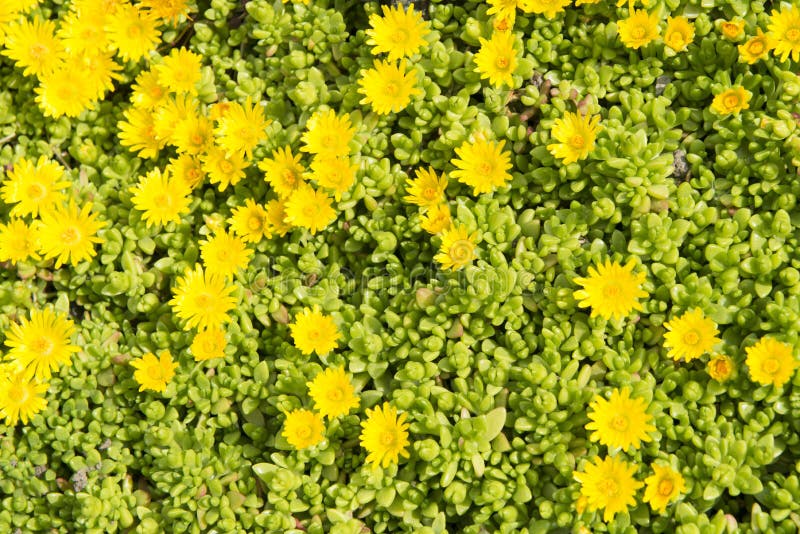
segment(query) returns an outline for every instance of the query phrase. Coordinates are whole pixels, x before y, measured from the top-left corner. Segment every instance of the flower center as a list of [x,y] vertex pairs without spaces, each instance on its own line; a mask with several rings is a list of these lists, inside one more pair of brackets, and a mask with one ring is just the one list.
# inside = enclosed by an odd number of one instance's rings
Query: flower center
[[217,256],[217,260],[221,262],[224,262],[228,260],[230,256],[229,251],[226,249],[220,249],[219,251],[218,249],[216,256]]
[[700,340],[700,337],[697,331],[693,330],[689,330],[691,331],[686,332],[683,337],[683,341],[686,345],[693,346],[697,345]]
[[613,429],[620,432],[623,432],[627,430],[629,426],[629,422],[626,416],[620,415],[615,415],[611,420],[610,424]]
[[727,377],[730,372],[729,366],[725,360],[719,360],[714,363],[714,370],[716,375],[721,378]]
[[52,351],[54,347],[54,343],[48,338],[44,336],[40,336],[33,341],[30,346],[32,351],[42,356],[49,356]]
[[490,162],[484,161],[477,165],[477,169],[480,174],[484,176],[489,176],[493,170],[493,166]]
[[230,174],[233,168],[232,164],[227,160],[222,160],[220,163],[220,168],[224,174]]
[[408,39],[408,33],[405,29],[397,28],[392,35],[392,41],[397,44],[406,42]]
[[61,234],[61,240],[67,245],[72,245],[80,241],[81,235],[77,228],[73,227],[66,227]]
[[380,438],[380,442],[384,447],[388,447],[392,446],[395,442],[396,438],[393,432],[386,431],[386,432],[381,433]]
[[761,366],[762,371],[768,374],[773,375],[777,373],[780,369],[780,365],[777,359],[771,357],[766,359],[765,359]]
[[800,28],[789,28],[785,33],[785,39],[791,42],[796,42],[800,41]]
[[206,308],[210,307],[213,301],[213,297],[208,293],[201,293],[195,296],[195,306],[199,308]]
[[327,399],[331,401],[337,402],[342,400],[343,396],[343,392],[340,389],[336,388],[328,391],[327,395]]
[[255,215],[248,218],[247,225],[248,229],[252,231],[257,231],[261,229],[263,225],[263,219]]
[[724,23],[722,26],[723,33],[730,38],[735,38],[739,33],[739,29],[738,25],[730,23]]
[[752,41],[749,45],[748,50],[751,55],[761,55],[764,51],[765,47],[763,41],[759,40],[755,40],[757,41]]
[[674,485],[671,479],[664,479],[659,482],[658,487],[658,494],[664,497],[668,497],[673,491]]
[[570,139],[570,144],[573,148],[580,149],[584,147],[586,142],[585,141],[584,137],[581,135],[573,135]]
[[428,200],[432,200],[436,198],[437,194],[437,189],[430,187],[426,187],[428,188],[423,189],[422,194],[424,198]]
[[307,439],[310,438],[312,432],[310,428],[306,426],[307,427],[302,427],[297,429],[297,436],[303,439]]
[[499,56],[496,60],[496,67],[501,70],[506,70],[509,66],[510,62],[508,58],[504,56]]
[[170,209],[173,203],[171,196],[165,193],[161,193],[154,196],[155,206],[160,207],[163,209]]
[[458,240],[451,245],[448,252],[450,257],[457,262],[467,262],[472,258],[473,246],[471,242],[466,240]]
[[618,285],[612,284],[608,284],[603,287],[602,293],[603,297],[609,299],[613,299],[621,295],[621,291]]
[[667,42],[670,43],[673,47],[678,48],[684,45],[685,41],[684,40],[683,35],[678,32],[671,32],[667,37]]
[[724,105],[728,108],[734,108],[738,106],[740,102],[739,97],[736,95],[730,94],[732,95],[726,95],[723,100]]
[[14,403],[21,405],[25,403],[29,397],[27,388],[26,388],[16,384],[9,387],[7,391],[7,397]]
[[215,339],[208,339],[203,342],[202,347],[203,351],[208,354],[215,353],[217,350],[217,343]]
[[639,26],[632,29],[631,34],[633,38],[639,40],[645,38],[646,34],[646,29],[643,27]]
[[147,374],[149,378],[155,381],[159,381],[163,380],[162,371],[159,365],[153,365],[147,369]]
[[45,187],[38,183],[33,183],[28,185],[26,191],[29,198],[34,201],[42,199],[45,195],[46,191]]
[[142,32],[140,27],[136,25],[132,25],[128,27],[127,33],[128,37],[134,39],[138,38],[141,34]]
[[203,136],[199,133],[195,133],[190,136],[190,142],[195,145],[202,145],[204,140]]
[[49,51],[48,47],[41,43],[36,43],[29,48],[30,56],[35,59],[39,59],[46,55]]
[[392,96],[396,96],[398,93],[398,88],[396,83],[394,82],[388,82],[385,87],[385,91],[388,95]]
[[612,497],[618,494],[619,488],[617,482],[611,479],[603,479],[598,484],[598,492],[607,496]]
[[296,182],[296,177],[294,172],[290,169],[284,169],[281,173],[281,177],[285,184],[290,187],[294,186]]

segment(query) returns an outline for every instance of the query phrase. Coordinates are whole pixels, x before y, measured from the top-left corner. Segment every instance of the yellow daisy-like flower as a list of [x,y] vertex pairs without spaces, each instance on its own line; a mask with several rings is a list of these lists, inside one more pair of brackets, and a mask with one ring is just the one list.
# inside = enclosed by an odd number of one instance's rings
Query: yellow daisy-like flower
[[259,103],[253,103],[249,96],[243,106],[237,102],[231,102],[223,115],[218,119],[219,123],[215,130],[218,144],[230,153],[242,155],[249,159],[252,158],[252,152],[260,143],[266,139],[266,128],[272,122],[264,117],[264,107]]
[[158,108],[166,100],[168,93],[168,89],[159,83],[159,74],[154,70],[143,70],[136,78],[135,82],[132,86],[132,93],[130,99],[131,103],[136,107],[151,110]]
[[551,131],[551,136],[559,142],[547,145],[547,150],[555,157],[562,160],[562,164],[567,165],[587,158],[594,148],[597,133],[600,129],[599,125],[600,115],[590,117],[586,115],[582,116],[576,113],[566,112],[562,118],[556,119]]
[[584,472],[574,471],[573,476],[581,485],[580,494],[585,497],[587,507],[590,511],[603,510],[603,518],[606,523],[612,521],[615,515],[627,511],[628,507],[636,504],[635,495],[636,491],[643,486],[642,482],[636,480],[634,476],[636,465],[631,465],[615,457],[607,457],[602,460],[596,456],[591,463],[586,464]]
[[182,17],[187,15],[193,9],[189,4],[188,0],[140,0],[140,5],[148,9],[151,14],[164,21],[176,26]]
[[488,141],[481,136],[472,142],[466,141],[454,151],[458,157],[451,162],[457,169],[450,173],[454,178],[472,188],[475,195],[491,192],[497,187],[501,187],[512,178],[508,170],[512,167],[509,152],[503,151],[505,141],[495,142]]
[[264,178],[280,198],[288,198],[301,184],[305,183],[302,175],[305,169],[300,162],[300,155],[294,156],[289,146],[276,149],[272,154],[272,158],[265,158],[258,165],[259,169],[265,172]]
[[187,93],[193,95],[197,94],[197,83],[201,80],[202,57],[192,52],[185,48],[173,48],[168,56],[163,59],[162,63],[156,65],[152,68],[158,74],[158,83],[163,87],[167,88],[169,92],[176,93]]
[[210,147],[206,153],[202,158],[202,168],[208,176],[210,184],[218,184],[219,191],[225,191],[228,186],[233,186],[240,182],[245,176],[245,170],[248,166],[243,154],[235,152],[231,153],[215,145]]
[[198,264],[192,269],[187,268],[183,276],[179,277],[173,292],[174,296],[169,302],[177,316],[185,322],[184,329],[189,330],[193,328],[206,329],[218,327],[230,320],[228,313],[236,305],[236,298],[231,294],[236,290],[235,286],[227,286],[224,278],[204,272],[202,266]]
[[73,10],[61,18],[61,22],[57,34],[65,49],[71,54],[78,55],[86,52],[93,53],[108,49],[108,40],[104,28],[107,16],[97,11],[89,13],[85,12],[78,12]]
[[39,242],[38,233],[35,227],[29,226],[21,219],[12,219],[6,224],[0,223],[0,262],[5,261],[10,261],[14,264],[30,259],[37,260],[41,258],[37,253]]
[[164,392],[168,384],[174,376],[174,370],[178,367],[178,363],[174,362],[168,350],[164,350],[159,353],[158,359],[154,354],[148,352],[140,358],[131,361],[130,364],[135,370],[134,375],[135,380],[139,383],[139,392],[143,391],[147,389],[159,392]]
[[267,216],[267,231],[269,235],[274,234],[280,237],[284,236],[293,226],[287,222],[286,205],[285,201],[282,199],[274,199],[266,203],[265,208]]
[[353,186],[358,166],[352,165],[349,157],[326,158],[318,157],[311,163],[311,178],[320,186],[333,192],[335,200],[341,200],[342,194],[348,191]]
[[408,194],[404,199],[405,201],[419,206],[425,208],[429,208],[440,204],[446,200],[444,194],[448,181],[446,176],[438,177],[434,169],[430,167],[427,169],[418,169],[415,171],[416,179],[406,179],[406,190]]
[[709,360],[707,367],[707,371],[710,377],[718,382],[725,382],[734,376],[736,369],[735,363],[730,356],[722,354],[717,354]]
[[296,227],[307,228],[313,235],[325,228],[336,219],[336,213],[333,208],[331,199],[326,193],[314,190],[311,186],[305,185],[294,191],[285,204],[285,221]]
[[642,306],[637,299],[647,297],[648,293],[641,288],[641,284],[645,281],[647,275],[643,272],[634,274],[633,270],[637,262],[633,258],[624,266],[609,260],[595,267],[589,267],[589,277],[579,277],[574,279],[575,283],[584,288],[573,292],[575,299],[579,300],[579,307],[591,307],[591,317],[600,316],[608,320],[614,317],[621,318],[627,316],[632,310],[643,310]]
[[[68,58],[61,70],[71,71],[74,80],[74,72],[82,72],[81,80],[89,97],[89,102],[85,105],[84,109],[88,108],[93,99],[102,99],[107,91],[113,91],[114,87],[113,82],[120,79],[119,71],[121,67],[113,59],[113,55],[109,52],[102,51],[91,53],[85,53],[79,56],[72,56]],[[43,83],[47,80],[43,78]]]
[[350,155],[349,144],[355,135],[355,128],[351,126],[350,116],[346,113],[338,117],[333,110],[316,111],[308,121],[306,125],[307,130],[303,135],[301,139],[304,144],[301,151],[319,155],[323,157],[336,157]]
[[450,228],[451,224],[451,213],[448,205],[444,203],[431,206],[426,213],[422,216],[420,224],[421,228],[431,234],[437,234]]
[[42,310],[30,310],[30,320],[21,317],[20,323],[12,323],[6,335],[5,345],[11,347],[6,356],[13,360],[22,371],[26,378],[34,377],[39,380],[47,380],[58,367],[70,363],[71,355],[80,350],[77,346],[71,344],[71,338],[75,332],[74,324],[66,315],[53,312],[49,307]]
[[711,110],[721,115],[732,114],[736,114],[745,109],[749,109],[749,103],[752,93],[741,86],[737,86],[726,90],[715,96],[711,105]]
[[494,32],[489,40],[480,38],[481,47],[474,59],[476,70],[483,78],[489,79],[490,84],[500,88],[503,84],[513,87],[513,80],[512,76],[518,65],[517,53],[514,49],[515,38],[512,32]]
[[37,96],[35,100],[46,117],[58,118],[62,116],[77,117],[92,106],[96,97],[97,88],[92,86],[89,79],[85,77],[75,78],[75,69],[66,65],[41,76],[40,83],[35,90]]
[[210,120],[203,116],[191,116],[179,122],[172,133],[170,139],[177,149],[178,153],[187,153],[193,155],[200,155],[210,150],[214,145],[214,141],[213,126]]
[[200,242],[200,249],[201,257],[208,273],[212,275],[219,275],[226,278],[233,277],[238,270],[246,268],[254,252],[247,247],[244,240],[223,230],[218,232],[213,237]]
[[42,155],[35,164],[24,157],[19,160],[8,173],[0,188],[0,194],[4,202],[8,204],[16,204],[10,211],[11,216],[20,217],[31,215],[35,217],[41,212],[48,210],[61,203],[66,198],[62,191],[71,185],[70,181],[63,179],[65,172],[61,166]]
[[206,174],[204,170],[202,161],[198,157],[183,153],[176,158],[171,159],[165,171],[176,179],[184,182],[190,189],[194,189],[201,184]]
[[406,448],[409,444],[408,433],[409,423],[406,422],[407,413],[398,414],[397,410],[386,401],[382,406],[376,406],[373,410],[366,409],[367,420],[361,422],[362,430],[360,437],[361,446],[368,452],[366,460],[376,468],[380,466],[387,467],[391,464],[398,462],[400,456],[408,458],[409,454]]
[[319,444],[324,438],[324,423],[320,415],[311,411],[303,409],[298,409],[286,414],[286,419],[282,436],[293,446],[298,449],[304,449]]
[[368,37],[367,44],[373,46],[372,55],[388,52],[388,60],[392,61],[411,56],[427,46],[425,38],[430,32],[430,23],[422,19],[421,13],[414,11],[414,5],[410,4],[406,12],[401,4],[393,7],[382,6],[383,17],[376,13],[369,17],[370,28],[365,31]]
[[728,39],[734,41],[738,40],[743,33],[745,25],[745,21],[741,19],[735,19],[728,21],[724,21],[720,23],[719,28],[723,36]]
[[[161,141],[177,145],[175,138],[175,131],[188,119],[198,117],[199,113],[198,102],[192,95],[186,94],[179,95],[169,95],[152,111],[155,137]],[[192,150],[192,154],[196,155],[204,152],[207,147],[213,144],[213,129],[210,121],[201,121],[199,129],[195,124],[191,125],[199,130],[200,137],[195,139],[197,148]],[[188,145],[194,145],[190,141],[189,137],[198,132],[192,132],[192,128],[184,125],[185,129],[182,133],[183,137],[181,141]],[[187,152],[187,150],[179,150],[179,152]]]
[[774,46],[770,37],[759,28],[757,31],[757,35],[749,39],[743,44],[738,46],[739,56],[739,61],[745,62],[749,64],[753,64],[759,60],[765,58]]
[[92,203],[88,201],[79,209],[71,198],[69,203],[41,213],[41,219],[34,223],[40,240],[40,251],[45,259],[56,258],[55,267],[58,268],[68,262],[74,266],[85,260],[90,261],[96,254],[94,245],[105,241],[101,238],[96,236],[97,231],[107,225],[106,221],[96,221],[97,214],[91,213]]
[[224,358],[225,355],[224,350],[226,346],[225,332],[221,328],[217,327],[203,330],[196,334],[192,342],[190,349],[195,361],[204,361],[217,358]]
[[646,11],[642,10],[635,10],[629,18],[618,21],[618,32],[621,40],[624,45],[629,48],[637,49],[648,44],[658,37],[658,14],[654,12],[650,14]]
[[472,262],[476,256],[476,243],[478,239],[478,233],[469,234],[465,226],[459,225],[449,229],[442,234],[442,242],[438,253],[434,256],[434,260],[440,263],[443,269],[459,270]]
[[28,423],[32,416],[42,411],[47,406],[47,402],[43,397],[48,388],[48,384],[40,382],[21,373],[2,372],[0,376],[0,419],[3,419],[6,426],[13,427],[20,421],[24,424]]
[[645,491],[643,501],[650,504],[651,508],[655,511],[664,512],[668,504],[676,500],[681,493],[686,489],[684,477],[679,472],[674,470],[669,466],[663,466],[656,464],[652,464],[653,474],[645,479]]
[[683,358],[687,362],[697,358],[712,350],[713,346],[721,341],[717,336],[719,332],[714,322],[705,316],[699,307],[663,324],[668,331],[664,334],[665,348],[669,349],[667,355],[676,360]]
[[163,174],[159,168],[155,168],[142,177],[141,177],[137,185],[128,190],[133,194],[131,201],[136,209],[143,212],[142,217],[148,227],[155,225],[164,225],[170,222],[179,223],[183,214],[188,213],[191,200],[191,190],[184,180],[173,178],[165,168]]
[[161,33],[158,29],[158,20],[153,14],[134,5],[127,3],[119,5],[107,21],[106,30],[109,41],[119,57],[125,61],[137,61],[148,54],[159,45]]
[[657,430],[650,422],[653,417],[646,412],[647,406],[643,399],[630,396],[630,388],[613,389],[609,401],[599,395],[591,401],[589,417],[591,421],[587,423],[585,429],[593,431],[589,438],[607,446],[625,450],[631,447],[638,449],[643,441],[651,441],[652,437],[648,433]]
[[563,12],[566,6],[570,5],[570,0],[519,0],[519,6],[525,13],[544,14],[547,19],[551,19],[555,18],[557,14]]
[[677,52],[685,50],[692,41],[695,34],[695,30],[694,25],[685,17],[679,16],[677,17],[668,17],[668,23],[664,35],[664,41],[667,46]]
[[262,238],[271,236],[266,210],[252,199],[245,199],[245,205],[234,208],[232,215],[228,220],[234,233],[239,236],[246,242],[255,243],[259,242]]
[[336,367],[317,374],[313,380],[307,383],[309,390],[309,395],[313,400],[316,408],[322,417],[334,418],[346,414],[353,408],[357,408],[359,404],[359,399],[355,394],[354,388],[343,367]]
[[772,11],[768,28],[774,43],[774,50],[775,54],[780,56],[781,61],[785,61],[790,55],[794,61],[800,61],[800,10],[795,4],[788,7],[784,7],[780,11],[774,10]]
[[780,342],[770,337],[764,337],[752,346],[745,349],[747,354],[746,363],[752,379],[759,384],[766,385],[772,384],[776,387],[781,387],[791,379],[798,364],[793,352],[793,347],[786,343]]
[[516,15],[516,10],[520,2],[517,0],[486,0],[490,7],[487,11],[487,15],[495,15],[501,19],[510,20],[512,25]]
[[336,326],[332,317],[322,313],[319,306],[315,305],[313,309],[305,307],[296,317],[294,321],[289,326],[295,345],[303,354],[308,355],[315,353],[319,355],[324,355],[337,348],[341,335]]
[[120,143],[123,146],[134,152],[138,152],[138,157],[154,159],[158,157],[158,153],[165,145],[165,139],[158,138],[155,127],[154,116],[150,110],[132,107],[126,110],[123,114],[125,120],[118,122],[117,126],[120,131],[119,135]]
[[397,113],[404,109],[411,101],[412,96],[422,95],[422,90],[417,86],[418,78],[416,70],[406,71],[406,64],[403,59],[397,64],[387,61],[375,60],[372,69],[362,71],[358,84],[358,92],[366,96],[359,103],[364,104],[369,104],[374,112],[383,115],[393,112]]
[[22,18],[17,22],[6,27],[3,54],[13,60],[18,68],[22,68],[25,76],[32,75],[40,77],[51,72],[57,68],[63,59],[65,53],[62,42],[56,37],[56,26],[54,21],[43,19],[37,16],[31,21]]

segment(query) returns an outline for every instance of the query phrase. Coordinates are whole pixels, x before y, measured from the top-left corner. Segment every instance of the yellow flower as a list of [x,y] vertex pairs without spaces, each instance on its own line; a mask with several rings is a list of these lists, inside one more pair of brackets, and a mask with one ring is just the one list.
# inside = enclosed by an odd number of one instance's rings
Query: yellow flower
[[42,79],[43,86],[48,79],[57,78],[56,73],[64,71],[72,73],[72,81],[64,75],[64,83],[76,83],[74,72],[80,72],[82,89],[87,95],[84,109],[88,109],[93,100],[102,99],[107,91],[114,91],[113,81],[121,79],[118,72],[121,66],[114,62],[112,53],[104,51],[85,53],[79,56],[70,56],[60,69]]
[[176,158],[171,159],[165,171],[176,179],[181,181],[192,190],[200,185],[205,177],[202,161],[198,157],[183,153]]
[[340,157],[332,158],[316,157],[311,165],[312,172],[311,177],[320,186],[326,189],[333,191],[335,200],[340,201],[343,193],[347,192],[351,188],[355,182],[355,176],[358,166],[352,165],[349,157]]
[[420,13],[414,11],[414,5],[410,4],[406,12],[400,4],[391,8],[387,6],[382,6],[383,16],[372,14],[369,19],[370,28],[365,31],[368,37],[367,44],[373,46],[371,54],[376,55],[385,52],[389,53],[388,60],[392,61],[413,55],[427,45],[425,38],[430,32],[430,23],[423,20]]
[[19,324],[12,323],[6,335],[5,345],[11,347],[6,356],[15,362],[26,378],[34,377],[39,380],[48,380],[58,367],[70,363],[71,355],[79,351],[79,347],[71,344],[71,338],[75,332],[74,324],[65,314],[55,313],[48,307],[41,310],[30,310],[30,320],[21,317]]
[[739,61],[745,62],[749,64],[753,64],[759,60],[765,58],[774,46],[771,39],[768,34],[764,34],[762,30],[759,28],[756,35],[748,40],[743,44],[738,46],[739,56]]
[[493,31],[498,32],[509,32],[513,29],[514,21],[514,16],[506,18],[495,17],[493,20]]
[[380,466],[387,467],[391,464],[398,462],[400,456],[408,458],[409,454],[406,448],[409,444],[408,433],[409,423],[406,422],[406,413],[398,414],[396,409],[386,401],[382,406],[376,406],[373,410],[366,409],[367,420],[361,422],[362,430],[360,437],[361,446],[368,452],[366,460],[376,468]]
[[707,370],[710,377],[718,382],[722,382],[726,381],[732,377],[736,370],[734,361],[729,356],[722,354],[718,354],[710,359],[707,366]]
[[37,16],[31,22],[24,18],[6,28],[3,54],[13,60],[18,68],[22,68],[25,76],[32,75],[40,77],[53,71],[58,67],[64,56],[64,51],[62,43],[55,35],[56,29],[55,21],[45,20]]
[[686,488],[684,479],[680,472],[674,470],[669,466],[661,466],[657,464],[652,464],[653,474],[645,479],[645,491],[643,501],[649,503],[652,509],[656,511],[664,512],[668,504],[676,499]]
[[667,46],[677,52],[684,51],[692,41],[695,34],[694,25],[685,17],[680,16],[676,17],[668,17],[668,23],[664,35],[664,41]]
[[304,449],[319,444],[324,438],[324,424],[321,416],[311,411],[303,409],[297,409],[287,414],[282,434],[291,445],[298,449]]
[[663,324],[668,331],[664,334],[665,346],[669,350],[667,355],[676,360],[683,358],[687,362],[697,358],[712,350],[713,346],[721,341],[717,336],[719,332],[714,322],[710,319],[706,318],[699,307]]
[[44,409],[47,405],[47,401],[42,397],[48,389],[48,384],[37,381],[20,373],[4,371],[0,375],[0,418],[4,419],[6,427],[14,427],[21,420],[23,424],[27,424],[31,417]]
[[259,103],[253,103],[249,96],[243,106],[237,102],[231,102],[223,115],[218,119],[219,123],[215,130],[218,144],[230,153],[235,153],[249,159],[252,158],[252,151],[267,137],[266,128],[272,122],[264,117],[264,107]]
[[490,40],[480,38],[481,47],[474,59],[476,70],[483,78],[487,78],[492,85],[500,87],[504,84],[510,87],[514,85],[512,76],[518,65],[517,53],[514,49],[515,38],[512,32],[493,32]]
[[594,150],[596,135],[600,128],[598,124],[600,120],[600,115],[590,117],[586,115],[580,115],[576,113],[566,112],[564,116],[555,121],[550,135],[560,143],[547,145],[547,149],[553,156],[562,160],[562,164],[567,165],[586,158]]
[[184,329],[188,330],[193,328],[204,329],[218,327],[230,320],[228,313],[236,305],[236,298],[230,294],[235,291],[235,286],[227,286],[223,277],[204,273],[202,266],[198,264],[192,269],[187,268],[183,276],[179,277],[176,286],[173,290],[174,297],[169,302],[177,316],[185,322]]
[[246,242],[257,243],[264,237],[270,237],[272,232],[269,227],[266,210],[252,199],[245,199],[245,205],[234,208],[232,215],[228,220],[234,233],[239,236]]
[[[189,118],[198,117],[198,103],[194,97],[188,94],[169,95],[154,109],[152,118],[155,137],[161,141],[176,144],[175,135],[177,128]],[[200,148],[192,151],[193,154],[201,154],[213,141],[213,129],[210,121],[203,121],[200,130],[201,138],[196,140]],[[189,127],[183,133],[186,138],[191,134]],[[182,141],[188,143],[188,138]]]
[[72,54],[90,53],[102,51],[108,49],[108,39],[104,28],[106,21],[106,16],[99,11],[89,12],[78,12],[73,10],[61,18],[61,22],[57,34],[65,49]]
[[300,162],[300,155],[294,156],[291,151],[290,146],[276,149],[272,154],[272,158],[265,158],[258,165],[259,169],[265,172],[265,179],[280,198],[288,198],[301,184],[305,183],[302,176],[305,170],[303,166]]
[[580,493],[586,498],[587,507],[590,511],[603,510],[603,518],[605,522],[611,522],[617,513],[626,512],[628,507],[637,504],[634,496],[638,488],[644,485],[633,477],[637,467],[615,457],[607,457],[602,460],[598,457],[594,457],[593,463],[587,463],[583,472],[573,471],[573,476],[581,485]]
[[774,51],[776,55],[780,55],[781,61],[785,61],[790,55],[794,61],[800,61],[800,9],[795,5],[788,7],[784,7],[781,11],[773,10],[770,19],[770,23],[768,27],[774,44]]
[[136,61],[147,55],[158,46],[160,39],[160,32],[158,28],[158,20],[153,14],[134,5],[126,3],[119,5],[115,11],[108,19],[106,30],[109,41],[119,56],[124,61]]
[[472,142],[466,141],[459,147],[455,149],[457,159],[452,160],[452,164],[459,169],[450,172],[452,176],[473,189],[473,194],[488,193],[501,186],[511,179],[511,175],[508,171],[512,166],[510,160],[510,153],[502,150],[505,142],[489,142],[481,136]]
[[91,87],[86,77],[75,77],[75,69],[64,66],[41,76],[40,84],[35,90],[37,95],[35,100],[46,117],[58,118],[62,116],[77,117],[84,111],[90,108],[93,104],[96,90]]
[[743,33],[745,25],[745,21],[741,19],[734,19],[729,21],[724,21],[720,23],[720,30],[724,37],[733,41],[737,40]]
[[593,441],[597,441],[604,445],[625,450],[631,447],[638,449],[643,441],[651,441],[652,437],[648,433],[657,430],[650,422],[653,417],[646,412],[647,406],[643,399],[630,396],[630,388],[613,389],[609,401],[599,395],[591,401],[589,417],[591,421],[587,423],[585,429],[594,431],[589,438]]
[[190,349],[195,361],[204,361],[216,358],[224,358],[225,355],[224,350],[226,346],[225,333],[221,328],[216,327],[203,330],[197,333],[193,339]]
[[422,217],[420,224],[421,228],[431,234],[437,234],[449,228],[451,224],[451,217],[450,210],[447,204],[444,203],[431,206],[426,213]]
[[726,90],[721,93],[716,95],[713,100],[711,106],[711,110],[721,115],[730,114],[736,114],[745,109],[749,109],[749,103],[752,93],[741,86],[737,86]]
[[516,10],[520,2],[517,0],[486,0],[490,7],[487,11],[487,15],[496,15],[498,18],[503,19],[510,20],[512,24],[516,15]]
[[781,387],[792,378],[798,363],[793,353],[793,347],[786,343],[780,342],[770,337],[764,337],[752,346],[745,349],[747,354],[746,362],[752,379],[759,384],[766,385],[772,384],[776,387]]
[[212,237],[200,242],[200,253],[208,274],[221,276],[226,278],[233,277],[236,272],[247,267],[253,253],[245,244],[244,240],[225,231],[221,230]]
[[206,152],[214,146],[213,126],[210,120],[203,116],[198,116],[194,115],[186,118],[178,123],[171,136],[171,141],[176,147],[178,153],[187,153],[193,155],[198,155]]
[[404,109],[411,101],[412,96],[422,95],[422,90],[417,86],[418,76],[414,69],[407,73],[405,60],[401,60],[399,64],[394,64],[388,61],[375,60],[372,69],[362,71],[358,84],[358,92],[366,96],[359,103],[370,105],[373,111],[382,115],[392,112],[397,113]]
[[324,157],[335,157],[350,155],[349,144],[352,140],[355,133],[355,128],[351,127],[350,116],[346,113],[338,117],[333,110],[316,111],[308,121],[306,125],[307,130],[303,135],[301,139],[304,145],[300,150]]
[[12,219],[6,224],[0,223],[0,262],[5,261],[10,261],[15,264],[30,259],[37,260],[41,258],[36,252],[39,246],[38,232],[35,227],[29,226],[21,219]]
[[0,188],[0,193],[4,202],[8,204],[16,204],[10,211],[11,216],[20,217],[31,215],[35,217],[41,212],[52,208],[63,201],[65,197],[62,191],[71,185],[70,181],[63,179],[65,172],[61,166],[44,156],[40,156],[35,165],[23,156],[8,173]]
[[289,326],[295,345],[303,354],[308,355],[315,353],[319,355],[324,355],[337,348],[341,336],[331,316],[325,315],[321,312],[319,306],[315,305],[313,309],[305,308],[296,316],[294,321]]
[[309,394],[313,401],[317,410],[322,417],[334,418],[346,414],[353,408],[359,407],[359,399],[355,394],[354,388],[343,367],[331,368],[316,375],[313,380],[308,382]]
[[193,9],[189,4],[188,0],[140,0],[140,5],[148,9],[151,14],[160,19],[173,25],[177,25],[182,17],[187,15]]
[[629,18],[618,21],[618,32],[621,40],[626,47],[636,49],[646,45],[658,37],[658,16],[655,12],[651,14],[643,10],[635,10]]
[[267,216],[267,231],[269,235],[274,234],[280,237],[284,236],[293,227],[285,221],[287,217],[285,201],[281,199],[274,199],[266,203],[265,208]]
[[598,315],[608,320],[614,317],[621,318],[628,315],[632,310],[643,310],[642,306],[637,299],[647,297],[648,293],[641,288],[641,284],[646,280],[646,273],[633,274],[633,269],[637,262],[632,258],[623,268],[619,263],[608,260],[604,263],[599,264],[597,268],[589,267],[589,278],[577,277],[573,281],[584,288],[573,292],[575,299],[579,300],[579,307],[591,307],[591,318]]
[[440,263],[444,269],[458,270],[471,263],[476,257],[475,250],[478,237],[478,233],[469,234],[465,226],[460,225],[451,228],[445,231],[442,236],[442,242],[438,253],[435,255],[434,260]]
[[154,168],[141,178],[135,187],[128,188],[132,194],[131,201],[136,209],[143,212],[142,217],[148,227],[155,225],[164,225],[170,222],[180,223],[182,215],[189,212],[189,206],[191,202],[191,191],[188,185],[182,180],[172,177],[167,169],[162,173],[158,168]]
[[153,70],[143,70],[137,77],[132,87],[132,93],[130,98],[131,104],[137,107],[149,110],[154,110],[164,103],[168,94],[168,89],[159,83],[159,74]]
[[244,154],[235,152],[227,152],[215,145],[208,148],[207,152],[202,158],[202,168],[208,176],[210,184],[218,184],[219,191],[225,191],[229,185],[233,186],[240,182],[245,176],[245,170],[248,166],[244,159]]
[[138,152],[138,157],[156,159],[160,150],[165,144],[165,139],[160,139],[156,134],[154,117],[150,110],[132,107],[123,112],[124,120],[117,123],[117,126],[120,131],[119,136],[121,146],[128,147],[131,151]]
[[311,186],[305,185],[294,191],[285,204],[285,220],[294,226],[306,228],[313,234],[325,228],[336,219],[336,213],[332,207],[332,200],[326,193],[314,190]]
[[34,223],[40,239],[40,251],[45,259],[56,258],[55,267],[58,268],[63,264],[68,262],[75,267],[83,260],[90,261],[95,255],[94,245],[105,241],[96,236],[97,231],[108,224],[104,221],[96,221],[97,214],[91,213],[92,202],[85,202],[80,210],[71,198],[69,203],[41,213],[40,220]]
[[201,74],[202,60],[201,56],[194,53],[185,48],[173,48],[168,56],[164,58],[162,62],[154,66],[153,69],[158,75],[158,81],[161,86],[166,88],[173,93],[187,93],[193,95],[197,94],[197,84],[201,78]]
[[407,202],[426,208],[437,206],[445,200],[444,192],[447,186],[448,181],[446,176],[438,177],[434,169],[430,167],[427,169],[418,169],[415,171],[416,179],[406,179],[406,190],[408,194],[404,199]]
[[154,354],[148,352],[140,358],[131,361],[130,364],[135,370],[134,375],[135,380],[140,384],[139,391],[143,391],[147,389],[159,392],[164,392],[168,384],[174,376],[174,371],[179,365],[172,360],[171,354],[168,350],[164,350],[159,353],[158,359]]
[[519,0],[519,6],[525,13],[544,14],[547,19],[552,19],[559,13],[563,12],[565,7],[569,5],[570,0]]

